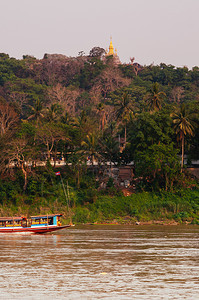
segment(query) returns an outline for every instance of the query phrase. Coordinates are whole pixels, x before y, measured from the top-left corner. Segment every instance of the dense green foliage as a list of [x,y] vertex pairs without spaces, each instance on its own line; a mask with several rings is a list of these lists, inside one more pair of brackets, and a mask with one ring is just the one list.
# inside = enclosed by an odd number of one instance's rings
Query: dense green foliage
[[[15,59],[4,53],[0,54],[0,196],[3,215],[7,207],[28,212],[41,210],[66,209],[66,201],[60,181],[55,174],[60,161],[62,165],[60,169],[65,183],[69,184],[74,217],[75,222],[93,222],[128,216],[137,220],[148,218],[172,218],[187,219],[198,219],[197,204],[198,198],[197,183],[186,171],[185,157],[189,166],[199,158],[199,68],[195,67],[191,70],[163,64],[146,66],[139,66],[135,64],[127,64],[115,65],[112,57],[105,57],[103,49],[95,46],[88,56],[81,55],[75,58],[69,58],[62,55],[45,55],[41,61],[27,55],[21,60]],[[135,186],[134,193],[129,197],[123,197],[119,177],[114,176],[114,169],[133,162],[133,176],[129,187]],[[178,195],[184,190],[188,189],[182,198]]]
[[[30,178],[26,194],[22,196],[20,193],[20,183],[23,187],[23,182],[20,176],[22,174],[17,174],[17,181],[0,183],[1,193],[0,192],[1,201],[0,205],[1,213],[13,215],[14,214],[41,214],[62,212],[67,223],[72,215],[73,224],[86,223],[104,223],[135,224],[135,222],[149,222],[150,220],[159,221],[168,224],[174,220],[179,223],[186,222],[194,224],[199,224],[199,189],[179,189],[174,192],[168,192],[164,191],[158,192],[148,192],[136,193],[126,197],[111,187],[107,187],[106,191],[96,191],[95,182],[89,177],[84,178],[81,184],[81,188],[78,190],[72,187],[72,182],[68,176],[63,180],[65,188],[69,190],[69,200],[65,196],[64,191],[59,177],[55,177],[54,172],[49,172],[45,171],[37,180]],[[67,203],[69,201],[71,209],[71,214],[69,215]]]
[[78,223],[90,223],[97,222],[101,223],[109,221],[109,222],[128,223],[133,224],[138,221],[162,220],[163,221],[174,220],[178,222],[188,221],[199,225],[199,219],[198,215],[199,211],[199,191],[179,191],[175,193],[168,193],[162,192],[157,194],[145,192],[137,194],[132,194],[130,197],[118,196],[111,197],[107,196],[100,196],[94,204],[87,207],[77,207],[75,211],[74,221]]

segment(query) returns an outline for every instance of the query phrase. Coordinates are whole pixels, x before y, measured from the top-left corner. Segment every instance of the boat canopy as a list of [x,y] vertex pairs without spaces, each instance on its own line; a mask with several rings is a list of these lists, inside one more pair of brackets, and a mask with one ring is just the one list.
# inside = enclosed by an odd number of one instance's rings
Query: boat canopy
[[12,220],[17,221],[21,221],[25,219],[26,221],[26,218],[24,217],[0,217],[0,222],[1,222],[5,221],[3,222],[8,221],[14,221]]
[[51,214],[49,215],[44,215],[32,216],[29,218],[34,219],[47,219],[55,217],[55,216],[60,217],[63,215],[61,214]]
[[[22,217],[0,217],[0,222],[13,221],[18,221],[27,220],[28,218],[26,217],[20,216]],[[61,214],[52,214],[48,215],[45,215],[31,216],[30,219],[34,220],[35,219],[47,219],[55,217],[55,216],[60,217],[63,215]]]

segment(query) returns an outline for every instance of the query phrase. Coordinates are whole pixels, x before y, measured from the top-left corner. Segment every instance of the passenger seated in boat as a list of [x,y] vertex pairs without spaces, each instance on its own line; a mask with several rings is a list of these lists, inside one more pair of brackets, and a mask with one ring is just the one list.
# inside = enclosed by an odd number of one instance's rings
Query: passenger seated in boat
[[49,221],[49,225],[53,225],[53,218],[50,218]]

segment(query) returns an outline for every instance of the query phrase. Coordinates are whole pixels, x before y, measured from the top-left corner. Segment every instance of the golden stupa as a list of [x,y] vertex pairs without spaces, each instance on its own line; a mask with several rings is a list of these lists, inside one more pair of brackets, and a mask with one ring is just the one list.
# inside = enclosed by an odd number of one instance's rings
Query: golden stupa
[[114,49],[112,41],[112,36],[110,39],[109,51],[106,51],[106,56],[113,56],[113,60],[115,64],[121,64],[120,60],[117,54],[117,50],[116,48],[114,52]]

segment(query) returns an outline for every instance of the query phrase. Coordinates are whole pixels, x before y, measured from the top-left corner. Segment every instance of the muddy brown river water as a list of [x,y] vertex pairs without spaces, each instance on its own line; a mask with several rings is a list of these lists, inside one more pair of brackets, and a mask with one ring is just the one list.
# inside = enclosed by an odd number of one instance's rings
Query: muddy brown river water
[[42,235],[0,234],[0,299],[131,299],[151,299],[155,300],[166,299],[195,299],[199,299],[199,226],[142,226],[93,225],[89,226],[78,226],[48,235]]

